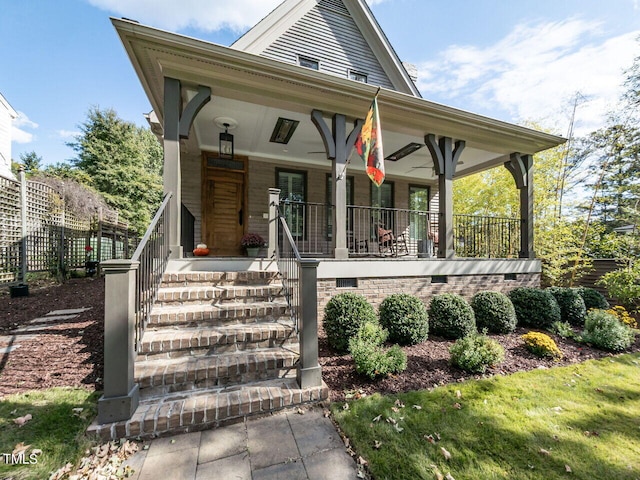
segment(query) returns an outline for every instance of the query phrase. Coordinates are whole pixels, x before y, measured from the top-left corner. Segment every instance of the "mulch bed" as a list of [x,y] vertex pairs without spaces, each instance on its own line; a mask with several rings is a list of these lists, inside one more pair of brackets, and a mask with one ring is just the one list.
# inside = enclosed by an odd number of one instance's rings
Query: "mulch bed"
[[[98,278],[72,279],[61,285],[47,286],[30,286],[30,297],[10,298],[6,289],[0,290],[0,335],[21,346],[7,354],[0,354],[0,395],[25,392],[29,390],[61,386],[81,387],[93,390],[102,390],[104,297],[104,279]],[[336,355],[329,347],[321,327],[319,346],[323,377],[330,389],[330,400],[343,401],[347,394],[395,393],[430,388],[481,376],[471,375],[449,365],[449,348],[454,342],[431,335],[427,341],[419,345],[404,348],[408,358],[408,369],[404,372],[375,382],[356,374],[350,355]],[[498,367],[488,372],[485,376],[510,374],[515,372],[575,363],[590,359],[606,357],[612,354],[552,335],[565,357],[560,361],[539,359],[525,349],[520,336],[529,330],[519,328],[515,333],[506,335],[490,335],[505,347],[505,361]],[[23,334],[12,334],[12,330],[52,311],[92,307],[74,319],[52,322],[53,329],[27,333],[37,337],[25,341]],[[640,336],[629,351],[640,352]],[[0,347],[8,345],[6,339]]]

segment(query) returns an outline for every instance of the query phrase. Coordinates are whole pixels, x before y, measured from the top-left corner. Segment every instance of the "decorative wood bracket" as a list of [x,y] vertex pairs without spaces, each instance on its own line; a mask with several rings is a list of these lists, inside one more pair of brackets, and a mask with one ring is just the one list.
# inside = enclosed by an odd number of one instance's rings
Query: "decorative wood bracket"
[[518,189],[522,189],[527,187],[529,182],[528,174],[533,164],[533,159],[531,155],[523,155],[517,152],[510,154],[510,160],[504,163],[505,168],[510,172],[514,179]]
[[429,134],[425,136],[425,142],[431,154],[437,175],[445,175],[446,180],[452,180],[461,154],[466,145],[465,141],[460,140],[455,142],[455,148],[452,148],[452,139],[449,137],[441,137],[437,142],[435,134]]
[[198,85],[198,92],[196,96],[190,100],[186,107],[182,111],[181,83],[179,80],[165,76],[164,83],[164,134],[166,140],[176,140],[189,137],[189,131],[197,114],[202,108],[207,103],[211,100],[211,89],[206,86]]
[[359,119],[354,123],[354,127],[345,139],[346,125],[346,117],[341,114],[334,114],[332,121],[332,129],[330,129],[323,117],[323,112],[314,109],[311,115],[311,119],[318,130],[323,141],[328,159],[337,159],[339,163],[346,160],[349,156],[355,144],[356,139],[360,132],[365,120]]

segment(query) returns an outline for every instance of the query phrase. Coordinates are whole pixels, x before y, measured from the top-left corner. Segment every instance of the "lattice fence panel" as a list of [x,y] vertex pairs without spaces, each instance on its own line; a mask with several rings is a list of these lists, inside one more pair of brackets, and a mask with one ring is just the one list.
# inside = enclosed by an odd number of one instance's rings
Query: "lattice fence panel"
[[19,182],[0,176],[0,283],[16,282],[20,266],[21,230],[20,207],[20,186]]

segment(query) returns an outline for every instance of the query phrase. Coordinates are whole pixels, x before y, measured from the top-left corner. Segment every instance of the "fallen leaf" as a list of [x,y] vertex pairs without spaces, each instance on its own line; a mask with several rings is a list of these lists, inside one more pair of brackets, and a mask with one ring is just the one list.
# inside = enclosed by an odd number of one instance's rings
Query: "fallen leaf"
[[565,471],[568,473],[572,473],[572,470],[570,466],[566,464],[565,465]]
[[453,408],[456,409],[460,410],[462,407],[462,405],[461,404],[456,402],[456,403],[453,404]]
[[599,393],[603,393],[605,391],[600,388],[596,388],[595,391]]
[[424,435],[424,438],[430,443],[434,444],[435,442],[435,440],[433,436],[431,435]]
[[441,447],[440,450],[441,453],[447,461],[451,459],[451,453],[448,451],[443,447]]
[[397,432],[400,433],[403,431],[403,428],[396,424],[394,424],[394,427]]
[[367,478],[366,477],[366,474],[361,470],[359,469],[357,472],[357,477],[363,479]]
[[444,476],[442,474],[439,470],[437,466],[432,464],[430,466],[432,469],[434,473],[435,477],[436,480],[444,480]]
[[375,422],[379,422],[381,418],[381,415],[377,415],[379,416],[374,417],[372,421]]
[[20,426],[20,427],[27,423],[28,421],[32,420],[32,416],[31,414],[27,414],[23,416],[15,419],[14,418],[14,423]]
[[440,441],[441,439],[441,437],[439,433],[434,433],[434,435],[437,441]]
[[449,473],[447,473],[445,477],[445,480],[455,480],[455,478]]
[[361,456],[359,456],[358,459],[358,464],[363,465],[367,465],[368,462]]
[[392,424],[394,425],[398,422],[392,417],[387,417],[386,420],[387,422]]
[[463,396],[462,395],[460,390],[456,390],[455,395],[457,396],[455,397],[459,399]]
[[347,403],[345,403],[342,408],[344,409],[342,410],[348,410],[349,408],[349,404]]
[[394,413],[398,413],[399,412],[399,408],[398,408],[394,406],[395,407],[391,407],[391,408]]
[[25,445],[24,442],[19,442],[21,443],[16,444],[12,453],[15,455],[19,454],[20,453],[25,452],[32,446],[30,445]]
[[414,405],[411,407],[417,410],[421,410],[422,408],[422,406],[418,405]]
[[406,406],[398,399],[396,399],[394,403],[394,405],[400,408],[404,408]]
[[382,446],[382,442],[378,441],[379,440],[374,440],[374,449],[378,450]]
[[331,411],[325,408],[323,411],[323,414],[325,418],[328,418],[329,417],[331,413],[329,412]]
[[305,413],[305,411],[300,408],[297,408],[296,411],[296,413],[300,415],[304,415]]
[[551,452],[545,449],[541,448],[540,447],[539,452],[540,454],[546,456],[550,456],[551,454]]

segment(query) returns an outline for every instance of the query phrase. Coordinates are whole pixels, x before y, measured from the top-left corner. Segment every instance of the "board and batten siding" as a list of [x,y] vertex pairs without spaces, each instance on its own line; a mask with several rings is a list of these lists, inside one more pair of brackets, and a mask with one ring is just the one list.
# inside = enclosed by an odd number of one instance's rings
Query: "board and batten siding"
[[284,34],[262,52],[262,56],[293,64],[298,64],[298,55],[319,61],[319,71],[346,78],[350,69],[367,76],[367,83],[391,89],[395,89],[363,36],[341,0],[322,0],[307,13]]
[[194,231],[194,245],[202,242],[201,234],[202,234],[201,222],[202,216],[202,202],[201,198],[202,186],[202,157],[199,155],[184,155],[181,159],[182,193],[182,202],[195,218]]

